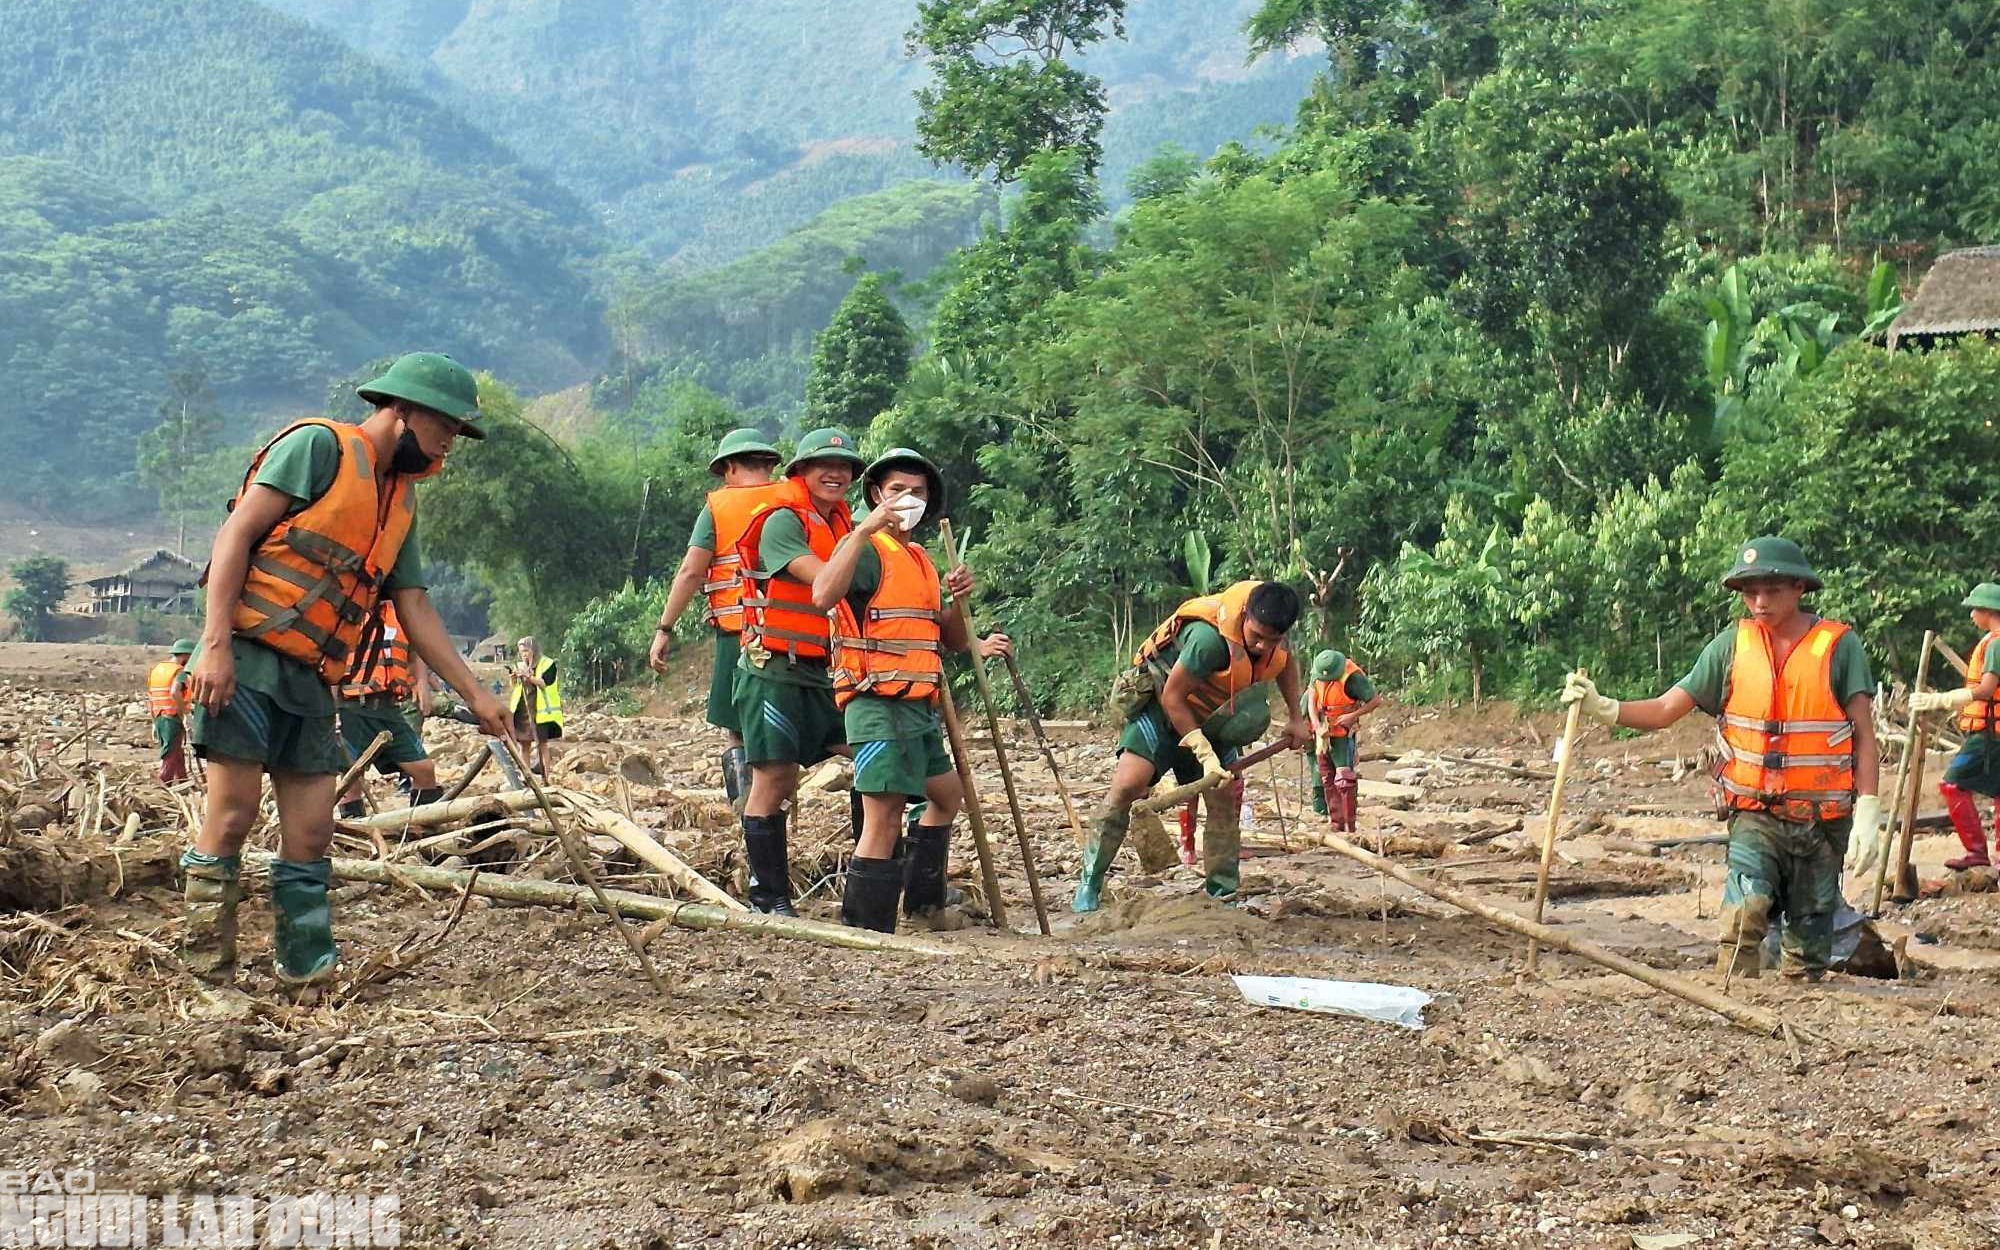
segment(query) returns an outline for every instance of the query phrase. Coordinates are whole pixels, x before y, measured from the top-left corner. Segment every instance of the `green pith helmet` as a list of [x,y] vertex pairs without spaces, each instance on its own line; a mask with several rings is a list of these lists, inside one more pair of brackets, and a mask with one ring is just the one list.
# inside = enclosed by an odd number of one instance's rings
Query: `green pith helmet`
[[178,657],[189,656],[195,653],[196,647],[192,640],[186,638],[176,639],[172,645],[170,655]]
[[1272,712],[1269,702],[1270,683],[1259,683],[1239,694],[1212,714],[1202,725],[1203,732],[1218,750],[1246,747],[1262,738],[1270,725]]
[[867,464],[856,449],[856,441],[850,434],[838,428],[829,427],[812,431],[802,436],[790,462],[784,467],[786,476],[794,475],[808,462],[820,459],[839,459],[849,461],[858,474]]
[[1808,563],[1800,548],[1789,540],[1774,536],[1759,536],[1739,549],[1736,563],[1722,580],[1723,587],[1734,590],[1740,589],[1739,583],[1752,578],[1765,577],[1795,578],[1804,582],[1807,590],[1818,590],[1824,585]]
[[471,372],[450,357],[439,353],[419,352],[401,356],[377,379],[357,389],[359,398],[378,406],[399,399],[421,406],[461,422],[463,436],[476,439],[485,437],[479,423],[477,384]]
[[929,520],[944,516],[946,512],[945,488],[941,473],[929,459],[910,447],[894,447],[883,453],[868,465],[863,475],[863,499],[867,498],[868,491],[877,485],[881,477],[892,470],[918,471],[927,478],[929,493],[924,519]]
[[1960,607],[2000,611],[2000,583],[1986,582],[1975,587],[1962,603]]
[[769,442],[759,430],[746,427],[733,430],[721,439],[708,467],[712,475],[720,476],[724,473],[727,461],[738,456],[767,456],[774,461],[783,459],[776,447]]
[[1316,654],[1312,663],[1311,680],[1335,680],[1346,666],[1347,658],[1342,652],[1332,649],[1325,649]]

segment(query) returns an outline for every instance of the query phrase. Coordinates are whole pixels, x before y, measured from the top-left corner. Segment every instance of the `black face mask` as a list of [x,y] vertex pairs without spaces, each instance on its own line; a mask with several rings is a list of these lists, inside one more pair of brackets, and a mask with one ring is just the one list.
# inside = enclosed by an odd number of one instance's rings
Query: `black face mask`
[[394,472],[407,475],[418,475],[430,469],[435,460],[425,452],[412,432],[406,429],[399,435],[390,466]]

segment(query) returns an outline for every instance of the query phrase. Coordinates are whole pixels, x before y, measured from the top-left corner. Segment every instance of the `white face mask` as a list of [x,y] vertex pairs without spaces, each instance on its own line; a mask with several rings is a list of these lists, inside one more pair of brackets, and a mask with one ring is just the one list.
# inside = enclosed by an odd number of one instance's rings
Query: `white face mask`
[[903,495],[885,506],[898,517],[900,527],[906,532],[913,531],[923,518],[927,509],[926,500],[913,495]]

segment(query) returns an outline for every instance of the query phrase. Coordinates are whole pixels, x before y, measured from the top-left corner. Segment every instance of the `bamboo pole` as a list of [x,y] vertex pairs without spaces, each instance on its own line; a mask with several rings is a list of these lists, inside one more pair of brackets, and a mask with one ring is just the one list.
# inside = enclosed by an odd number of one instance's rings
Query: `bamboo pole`
[[939,682],[939,704],[964,796],[968,825],[972,834],[991,916],[996,926],[1004,930],[1010,930],[988,839],[982,807],[978,795],[966,738],[948,683]]
[[[1558,762],[1552,788],[1546,828],[1543,837],[1534,896],[1533,919],[1538,926],[1542,922],[1567,781],[1573,760],[1583,704],[1579,701],[1571,704],[1567,713],[1560,745],[1561,757]],[[1527,949],[1527,970],[1531,975],[1538,970],[1538,944],[1531,934]],[[1587,677],[1587,671],[1579,668],[1578,673]]]
[[[995,703],[978,645],[978,635],[974,628],[969,593],[954,597],[953,606],[966,634],[968,653],[976,687],[993,742],[993,748],[1001,773],[1039,931],[1044,936],[1050,936],[1052,932],[1040,885],[1038,867],[1023,815],[1021,804],[1002,737]],[[949,520],[942,520],[940,526],[948,567],[955,568],[960,565],[961,559]]]
[[616,840],[640,859],[698,898],[726,910],[747,911],[746,905],[723,891],[662,845],[637,824],[575,792],[557,789],[556,794],[580,813],[588,824]]
[[1742,1027],[1761,1034],[1776,1036],[1787,1024],[1777,1013],[1726,997],[1688,979],[1650,967],[1595,944],[1491,904],[1474,895],[1412,873],[1393,861],[1368,851],[1331,832],[1317,835],[1319,843],[1429,896],[1452,905],[1511,932],[1530,937],[1541,944],[1570,953],[1714,1012]]
[[518,811],[537,806],[538,801],[531,790],[491,795],[465,796],[456,799],[391,811],[357,819],[336,821],[338,826],[359,829],[399,829],[407,827],[430,827],[450,823],[496,807],[504,811]]
[[1208,775],[1189,783],[1176,786],[1133,804],[1132,812],[1136,814],[1155,814],[1170,810],[1182,803],[1220,785],[1232,780],[1253,765],[1292,748],[1289,742],[1280,740],[1256,749],[1226,765],[1224,773]]
[[[1894,794],[1895,805],[1890,814],[1892,834],[1897,829],[1907,801],[1920,792],[1924,741],[1924,734],[1920,716],[1913,711],[1910,717],[1910,727],[1899,768]],[[1885,853],[1877,867],[1869,914],[1880,916],[1891,854],[1899,854],[1898,887],[1902,886],[1902,873],[1908,866],[1908,837],[1900,839],[1891,853]],[[1927,682],[1929,664],[1936,642],[1936,631],[1926,631],[1912,693],[1923,690]],[[1912,759],[1918,761],[1918,776],[1914,785],[1909,784]],[[1914,816],[1914,802],[1909,808]]]
[[338,778],[334,792],[336,800],[345,795],[356,779],[363,773],[379,752],[385,748],[393,738],[393,734],[385,729],[379,733],[349,768]]
[[1077,844],[1081,845],[1086,840],[1079,816],[1044,727],[1036,710],[1034,701],[1021,673],[1015,657],[1009,653],[1004,659],[1016,696],[1050,771]]
[[443,797],[447,801],[458,798],[481,773],[491,758],[490,750],[482,749],[476,755],[475,759],[453,783]]

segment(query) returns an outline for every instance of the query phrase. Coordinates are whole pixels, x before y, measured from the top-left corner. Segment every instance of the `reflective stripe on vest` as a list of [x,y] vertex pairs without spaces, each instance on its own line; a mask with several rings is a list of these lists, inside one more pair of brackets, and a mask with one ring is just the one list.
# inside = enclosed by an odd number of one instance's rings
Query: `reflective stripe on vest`
[[[535,722],[539,724],[551,724],[560,728],[564,722],[562,697],[559,679],[550,679],[548,673],[556,664],[555,658],[544,655],[538,659],[535,676],[545,683],[536,693]],[[510,714],[519,710],[529,687],[517,680],[512,684],[509,706]]]
[[1333,680],[1317,680],[1312,683],[1310,694],[1312,705],[1319,710],[1328,738],[1345,738],[1351,735],[1352,727],[1336,725],[1335,720],[1349,708],[1360,703],[1346,692],[1346,682],[1352,676],[1362,671],[1352,659],[1348,659],[1340,675]]
[[272,446],[296,430],[316,425],[333,431],[339,452],[334,478],[325,493],[297,513],[281,519],[253,549],[231,630],[314,668],[330,686],[345,679],[380,592],[415,518],[411,475],[390,474],[386,491],[378,485],[374,450],[358,426],[311,418],[291,425],[257,453],[230,508],[234,508],[252,484]]
[[185,685],[178,682],[184,670],[182,664],[173,660],[157,662],[150,670],[148,677],[148,700],[149,714],[154,717],[179,717],[187,711]]
[[942,675],[941,643],[942,600],[939,576],[925,549],[915,544],[905,544],[883,532],[871,536],[882,566],[880,581],[859,620],[847,599],[836,606],[833,635],[833,675],[836,706],[844,708],[857,695],[865,694],[883,698],[927,701],[935,698]]
[[1854,785],[1852,727],[1830,683],[1833,654],[1849,627],[1833,621],[1818,620],[1787,656],[1782,675],[1777,674],[1769,632],[1751,619],[1738,624],[1727,701],[1717,725],[1723,757],[1716,776],[1722,805],[1737,810],[1767,811],[1786,820],[1836,819],[1852,811]]
[[[1960,730],[1967,733],[1991,733],[1995,731],[1996,717],[2000,715],[2000,699],[1982,701],[1976,698],[1959,709],[1957,724]],[[1976,644],[1967,663],[1965,685],[1975,691],[1985,675],[1988,648],[1997,635],[1989,632]]]
[[706,503],[715,531],[715,544],[703,590],[708,602],[705,619],[724,632],[740,633],[743,615],[739,606],[744,582],[741,574],[742,560],[737,548],[752,518],[758,511],[784,498],[789,479],[754,486],[722,487],[707,493]]
[[[1215,595],[1194,598],[1185,602],[1145,640],[1133,660],[1134,667],[1167,668],[1162,657],[1190,621],[1200,621],[1215,627],[1229,647],[1230,666],[1199,681],[1189,695],[1188,704],[1199,720],[1204,720],[1242,691],[1281,672],[1289,661],[1289,652],[1282,643],[1273,646],[1261,660],[1251,657],[1243,641],[1242,629],[1248,598],[1259,582],[1241,580]],[[1164,689],[1165,672],[1157,674]]]
[[413,688],[409,642],[402,630],[392,602],[384,598],[379,605],[379,627],[366,633],[356,657],[356,671],[338,691],[342,699],[357,700],[386,695],[399,701],[408,698]]
[[773,503],[766,503],[753,515],[737,548],[745,582],[740,603],[743,610],[742,647],[760,645],[769,653],[797,659],[827,659],[830,651],[830,615],[813,606],[810,586],[780,570],[760,570],[758,551],[765,525],[783,510],[800,518],[810,552],[822,561],[830,559],[840,538],[853,529],[847,503],[839,503],[831,520],[819,514],[802,479],[787,478],[787,490]]

